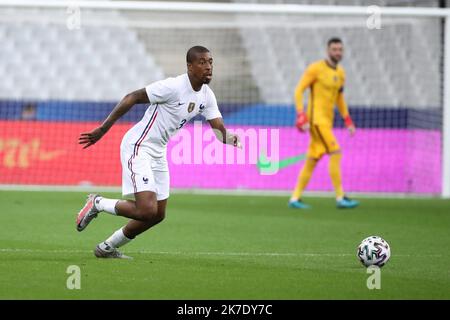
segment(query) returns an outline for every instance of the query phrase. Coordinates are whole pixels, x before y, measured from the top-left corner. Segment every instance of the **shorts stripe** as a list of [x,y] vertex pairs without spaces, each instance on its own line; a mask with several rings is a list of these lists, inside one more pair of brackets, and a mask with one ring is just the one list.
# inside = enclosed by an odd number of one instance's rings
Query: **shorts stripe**
[[134,157],[134,155],[132,155],[129,160],[128,163],[128,167],[131,172],[131,177],[134,189],[134,193],[138,192],[137,191],[137,188],[135,178],[135,173],[133,172],[132,165],[132,160]]
[[156,113],[151,123],[141,140],[136,146],[135,144],[135,148],[137,145],[136,152],[136,157],[138,154],[138,152],[140,145],[145,138],[148,133],[153,125],[157,117],[158,113]]
[[329,153],[330,152],[325,140],[322,135],[318,126],[314,126],[316,129],[320,139],[322,142],[325,148],[327,153]]
[[139,147],[142,142],[152,126],[157,115],[157,109],[158,105],[157,104],[145,128],[138,140],[136,141],[133,152],[133,155],[137,155]]
[[136,176],[133,170],[132,166],[132,162],[134,158],[138,155],[138,152],[140,145],[150,130],[157,116],[157,109],[158,105],[157,105],[150,118],[143,132],[135,144],[134,148],[133,153],[129,159],[128,162],[128,167],[131,173],[131,179],[133,184],[134,192],[135,193],[137,193],[137,187],[135,177]]

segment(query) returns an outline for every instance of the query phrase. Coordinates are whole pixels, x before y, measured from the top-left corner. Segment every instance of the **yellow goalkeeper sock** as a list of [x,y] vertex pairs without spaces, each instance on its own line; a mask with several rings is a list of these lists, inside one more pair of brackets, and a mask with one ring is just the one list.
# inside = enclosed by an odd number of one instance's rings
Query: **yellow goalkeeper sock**
[[317,163],[317,160],[309,158],[305,161],[305,163],[299,175],[296,187],[295,188],[291,198],[291,201],[295,201],[301,198],[302,194],[310,179],[312,175],[314,169]]
[[336,153],[331,155],[330,154],[329,167],[329,172],[331,179],[336,195],[336,197],[338,200],[343,198],[344,194],[343,188],[342,185],[341,170],[340,166],[341,158],[342,157],[341,153]]

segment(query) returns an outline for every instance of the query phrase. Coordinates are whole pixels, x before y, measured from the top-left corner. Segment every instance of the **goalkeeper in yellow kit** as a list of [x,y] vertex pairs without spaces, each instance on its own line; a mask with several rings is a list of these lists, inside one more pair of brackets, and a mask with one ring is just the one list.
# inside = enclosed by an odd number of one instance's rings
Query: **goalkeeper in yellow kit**
[[[310,207],[301,200],[302,195],[319,160],[326,154],[330,155],[329,166],[329,172],[336,194],[337,208],[355,208],[359,203],[346,197],[342,187],[340,163],[341,159],[341,149],[333,133],[334,107],[336,105],[351,135],[355,134],[355,127],[349,114],[347,105],[344,98],[345,71],[339,64],[343,55],[343,42],[338,38],[333,38],[328,41],[328,59],[318,61],[309,65],[302,77],[295,91],[295,101],[297,113],[296,127],[303,132],[310,131],[310,140],[307,155],[307,159],[300,173],[296,187],[289,202],[289,207],[299,209],[306,209]],[[306,89],[310,89],[308,108],[306,114],[303,109],[303,94]]]

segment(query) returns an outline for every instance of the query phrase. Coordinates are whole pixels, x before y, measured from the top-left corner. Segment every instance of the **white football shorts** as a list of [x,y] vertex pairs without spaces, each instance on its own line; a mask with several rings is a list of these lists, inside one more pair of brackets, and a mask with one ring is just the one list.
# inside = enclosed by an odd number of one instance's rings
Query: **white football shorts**
[[122,179],[122,195],[126,197],[133,196],[135,193],[145,191],[150,191],[155,193],[158,201],[167,199],[169,196],[170,178],[167,161],[165,157],[161,158],[155,158],[151,156],[146,148],[142,146],[138,148],[131,144],[126,142],[122,142],[121,147]]

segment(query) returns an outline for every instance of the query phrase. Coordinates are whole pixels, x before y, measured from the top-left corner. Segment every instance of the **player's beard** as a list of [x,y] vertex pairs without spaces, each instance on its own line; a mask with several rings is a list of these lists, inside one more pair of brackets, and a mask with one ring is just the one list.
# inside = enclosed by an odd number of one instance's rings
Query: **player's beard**
[[206,75],[203,79],[203,84],[209,84],[211,82],[212,78],[212,76],[208,78]]
[[338,64],[339,64],[342,59],[342,57],[335,57],[331,56],[329,57],[332,62],[337,65]]

